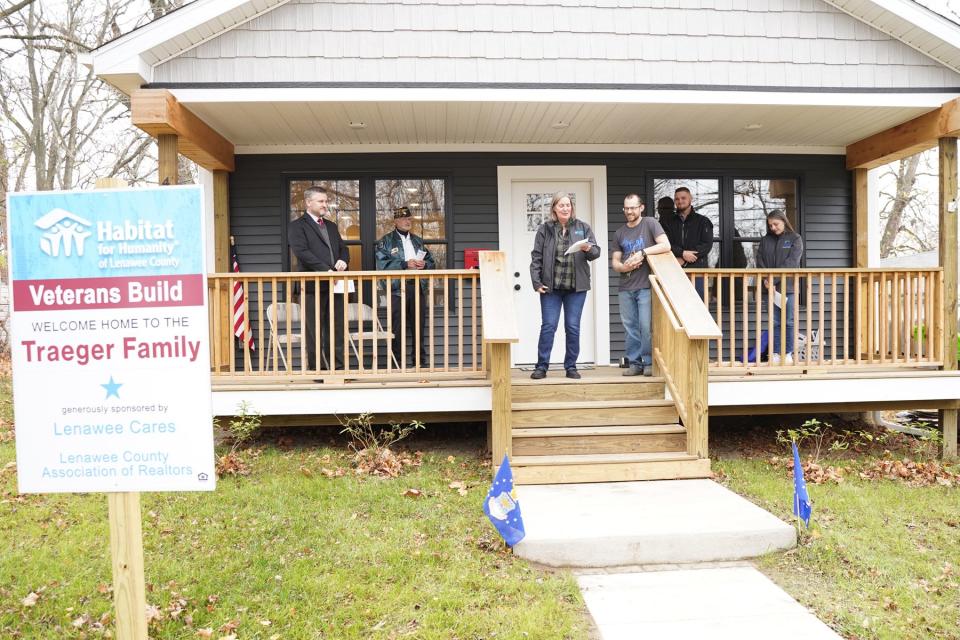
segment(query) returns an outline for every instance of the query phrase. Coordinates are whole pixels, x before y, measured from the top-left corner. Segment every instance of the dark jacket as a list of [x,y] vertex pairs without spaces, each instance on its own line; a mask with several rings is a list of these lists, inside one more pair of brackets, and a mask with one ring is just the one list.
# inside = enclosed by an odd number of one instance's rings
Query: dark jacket
[[[289,247],[298,259],[300,271],[323,272],[335,270],[334,266],[337,259],[349,263],[350,258],[348,250],[340,235],[339,231],[335,223],[325,219],[325,225],[329,238],[329,245],[323,238],[317,224],[308,214],[304,213],[301,217],[289,223],[287,240]],[[313,283],[308,283],[307,288],[309,292],[313,291]]]
[[[785,229],[780,236],[768,233],[762,237],[759,243],[756,256],[757,262],[757,267],[770,269],[783,268],[800,268],[804,248],[801,236],[795,232]],[[793,278],[788,278],[788,292],[793,292]],[[774,278],[774,286],[779,287],[779,278]]]
[[709,266],[708,257],[713,245],[713,224],[709,218],[698,213],[692,208],[685,220],[677,213],[660,222],[669,238],[672,254],[678,258],[682,257],[683,251],[698,251],[698,259],[693,263],[684,263],[683,268],[705,268]]
[[[407,265],[404,255],[403,241],[400,235],[394,230],[379,239],[375,249],[376,267],[377,271],[396,270],[407,270]],[[434,257],[420,237],[410,233],[411,241],[416,252],[422,250],[426,252],[424,259],[425,265],[424,270],[431,270],[436,268]],[[401,278],[392,280],[391,292],[398,295],[400,291]],[[428,286],[428,279],[421,279],[420,284],[422,290],[426,290]]]
[[[554,270],[556,255],[556,230],[558,223],[549,219],[538,227],[532,252],[530,270],[532,283],[535,290],[545,285],[549,289],[553,289]],[[578,251],[574,254],[575,288],[577,292],[591,289],[589,262],[600,257],[600,248],[597,244],[593,231],[588,224],[575,218],[569,226],[570,244],[586,238],[590,240],[592,246],[588,252]]]

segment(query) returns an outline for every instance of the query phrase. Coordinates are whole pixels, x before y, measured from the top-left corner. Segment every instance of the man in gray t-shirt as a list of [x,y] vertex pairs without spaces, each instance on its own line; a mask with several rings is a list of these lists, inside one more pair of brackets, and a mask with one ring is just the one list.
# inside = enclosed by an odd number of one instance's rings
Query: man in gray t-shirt
[[619,309],[626,336],[625,350],[629,365],[623,375],[652,375],[651,305],[649,276],[650,270],[645,256],[670,252],[670,244],[666,234],[658,221],[651,217],[641,217],[644,207],[637,194],[632,193],[625,196],[623,208],[626,224],[617,230],[611,249],[612,268],[620,274],[619,297]]

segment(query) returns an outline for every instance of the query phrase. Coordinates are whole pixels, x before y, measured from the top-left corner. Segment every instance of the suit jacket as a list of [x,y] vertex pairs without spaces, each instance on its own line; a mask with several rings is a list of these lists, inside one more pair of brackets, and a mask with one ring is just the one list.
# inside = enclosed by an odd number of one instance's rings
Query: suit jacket
[[[403,242],[399,234],[394,230],[379,239],[375,251],[377,271],[392,270],[406,270],[407,266],[404,256]],[[416,252],[422,250],[427,254],[424,258],[425,270],[435,269],[436,265],[433,255],[420,237],[410,233],[410,238]],[[392,293],[399,294],[401,281],[397,279],[392,282]],[[428,284],[426,279],[422,279],[420,283],[421,289],[426,290]]]
[[[330,240],[329,245],[323,238],[318,226],[308,214],[304,213],[301,217],[289,223],[288,228],[288,245],[298,259],[301,271],[310,271],[323,272],[334,270],[334,265],[337,260],[342,260],[349,264],[349,253],[346,245],[343,240],[335,223],[324,219],[326,229]],[[333,257],[331,261],[331,252]]]
[[[342,239],[336,224],[324,218],[325,227],[330,240],[329,244],[323,239],[318,226],[308,214],[304,213],[301,217],[288,224],[288,245],[300,262],[299,271],[321,272],[334,271],[335,262],[340,259],[349,264],[349,253],[346,245]],[[313,292],[312,283],[307,283],[307,292]],[[331,261],[331,251],[333,256]]]

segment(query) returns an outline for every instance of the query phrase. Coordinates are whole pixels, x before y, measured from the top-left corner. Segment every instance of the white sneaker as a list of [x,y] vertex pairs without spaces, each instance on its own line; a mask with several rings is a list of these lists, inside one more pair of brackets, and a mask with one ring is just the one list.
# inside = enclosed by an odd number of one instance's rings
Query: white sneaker
[[784,359],[784,364],[787,365],[793,365],[794,363],[794,359],[792,353],[787,353]]
[[771,355],[770,360],[770,364],[775,365],[780,365],[781,363],[781,358],[779,354],[775,353]]

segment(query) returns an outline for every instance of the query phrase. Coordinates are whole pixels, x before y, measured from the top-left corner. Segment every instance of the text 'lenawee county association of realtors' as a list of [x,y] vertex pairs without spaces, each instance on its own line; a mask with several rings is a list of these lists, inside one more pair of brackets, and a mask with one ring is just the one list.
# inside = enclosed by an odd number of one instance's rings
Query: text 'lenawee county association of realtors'
[[11,194],[8,198],[12,308],[11,333],[18,482],[20,493],[213,490],[215,483],[211,404],[202,199],[200,186]]

